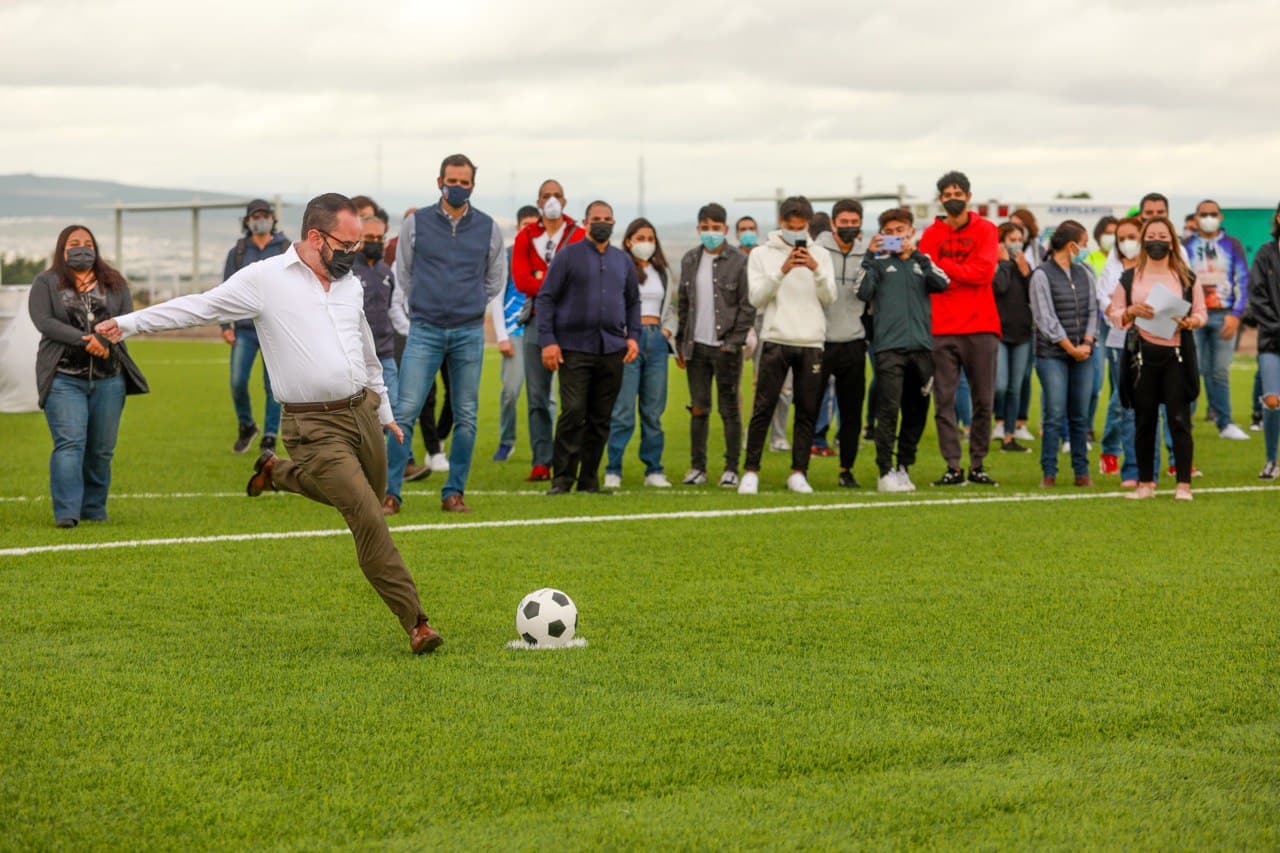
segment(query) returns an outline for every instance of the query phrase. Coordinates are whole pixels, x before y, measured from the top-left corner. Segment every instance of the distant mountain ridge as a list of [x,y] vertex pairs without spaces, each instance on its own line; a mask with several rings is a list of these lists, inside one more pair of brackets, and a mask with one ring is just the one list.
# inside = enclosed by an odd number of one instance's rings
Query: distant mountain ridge
[[[132,203],[172,203],[189,202],[196,199],[207,201],[240,201],[244,196],[198,190],[149,187],[106,181],[27,174],[0,175],[0,216],[58,216],[85,215],[87,206],[119,202]],[[108,211],[98,215],[109,215]]]

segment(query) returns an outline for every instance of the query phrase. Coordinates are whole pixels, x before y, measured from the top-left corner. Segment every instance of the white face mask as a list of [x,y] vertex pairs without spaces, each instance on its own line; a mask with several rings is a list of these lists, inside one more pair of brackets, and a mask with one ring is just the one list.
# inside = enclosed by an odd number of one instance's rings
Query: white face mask
[[1098,241],[1101,249],[1104,253],[1110,253],[1115,246],[1116,240],[1115,236],[1112,232],[1111,234],[1104,234],[1100,236]]
[[1011,256],[1015,256],[1021,253],[1023,249],[1023,244],[1019,242],[1012,242],[1012,241],[1005,244],[1007,253]]
[[1210,234],[1216,233],[1219,229],[1221,220],[1220,217],[1212,215],[1205,215],[1198,218],[1199,227],[1201,231]]
[[563,212],[563,208],[558,198],[551,196],[544,202],[542,211],[545,218],[552,220],[558,220],[561,216]]
[[1138,256],[1141,248],[1140,242],[1135,239],[1127,239],[1119,241],[1118,246],[1119,251],[1124,258],[1132,260]]
[[630,251],[633,256],[641,261],[647,262],[652,258],[656,251],[656,243],[652,242],[633,242],[630,247]]

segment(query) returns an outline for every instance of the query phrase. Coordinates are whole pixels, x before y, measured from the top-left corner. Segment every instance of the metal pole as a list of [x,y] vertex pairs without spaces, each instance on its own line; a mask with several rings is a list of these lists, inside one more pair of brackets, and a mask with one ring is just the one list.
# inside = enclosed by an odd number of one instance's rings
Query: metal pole
[[124,275],[124,266],[122,244],[122,232],[123,210],[120,206],[119,200],[115,209],[115,265],[120,272]]
[[193,204],[192,211],[192,235],[193,239],[192,280],[193,292],[199,292],[200,270],[199,249],[200,251],[199,228],[199,207]]

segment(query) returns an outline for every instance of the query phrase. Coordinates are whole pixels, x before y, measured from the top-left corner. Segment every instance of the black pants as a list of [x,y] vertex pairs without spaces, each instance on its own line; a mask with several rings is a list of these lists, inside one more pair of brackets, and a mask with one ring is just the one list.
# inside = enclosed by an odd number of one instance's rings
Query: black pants
[[828,342],[825,346],[822,358],[821,387],[825,389],[831,376],[835,378],[835,390],[839,419],[838,441],[841,470],[850,470],[856,461],[860,437],[862,407],[866,384],[865,362],[867,345],[865,340],[836,343]]
[[765,442],[780,392],[788,371],[792,371],[794,422],[792,442],[792,471],[807,472],[812,446],[815,423],[824,388],[822,369],[822,349],[817,347],[797,347],[764,341],[759,354],[760,364],[754,397],[752,416],[749,423],[745,467],[746,471],[759,471]]
[[713,380],[716,387],[717,407],[723,425],[725,438],[725,471],[737,472],[741,455],[742,435],[741,405],[739,400],[743,363],[741,350],[727,351],[719,347],[696,344],[686,366],[690,398],[691,468],[706,472],[708,463],[707,450]]
[[872,369],[872,376],[866,395],[866,412],[865,423],[869,426],[874,427],[877,418],[879,406],[878,381],[876,370],[876,356],[874,352],[869,352],[868,354]]
[[622,384],[624,351],[603,355],[566,351],[563,355],[564,363],[559,367],[560,410],[555,431],[553,455],[554,480],[557,485],[571,487],[576,480],[579,492],[599,489],[598,470],[610,429],[612,411]]
[[[878,399],[875,429],[876,459],[881,477],[894,468],[894,445],[896,436],[898,465],[908,468],[915,463],[918,445],[926,424],[930,400],[929,385],[934,370],[933,353],[924,350],[910,351],[892,350],[877,352],[874,359]],[[902,415],[900,429],[898,423],[900,410]]]
[[1139,481],[1145,483],[1155,482],[1156,443],[1159,427],[1159,405],[1164,404],[1173,442],[1173,451],[1177,483],[1191,483],[1193,448],[1190,404],[1186,397],[1182,364],[1176,348],[1150,344],[1144,340],[1141,344],[1142,365],[1134,387],[1135,451],[1137,455]]

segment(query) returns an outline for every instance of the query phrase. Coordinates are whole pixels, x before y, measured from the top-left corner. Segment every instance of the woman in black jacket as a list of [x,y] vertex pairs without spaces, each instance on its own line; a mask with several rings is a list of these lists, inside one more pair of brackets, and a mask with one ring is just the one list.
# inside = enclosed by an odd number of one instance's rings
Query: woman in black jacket
[[50,461],[50,483],[55,521],[58,527],[74,528],[80,520],[105,520],[112,459],[126,394],[147,392],[147,386],[123,343],[113,345],[91,331],[96,323],[134,310],[126,280],[97,254],[95,238],[86,226],[72,225],[60,232],[50,268],[36,278],[29,295],[29,314],[41,334],[36,367],[39,404],[46,414],[54,445]]
[[998,237],[1000,242],[999,263],[993,283],[993,290],[1002,330],[998,355],[994,410],[998,421],[998,432],[1002,437],[1002,451],[1026,452],[1030,449],[1019,444],[1015,436],[1021,403],[1023,380],[1032,357],[1032,340],[1033,322],[1029,296],[1029,280],[1033,270],[1024,254],[1024,230],[1015,222],[1006,222],[999,226]]
[[1280,467],[1277,463],[1277,451],[1280,444],[1280,206],[1273,221],[1273,240],[1266,243],[1256,252],[1249,278],[1249,311],[1257,322],[1258,370],[1262,386],[1263,426],[1266,463],[1258,478],[1265,480],[1280,479]]

